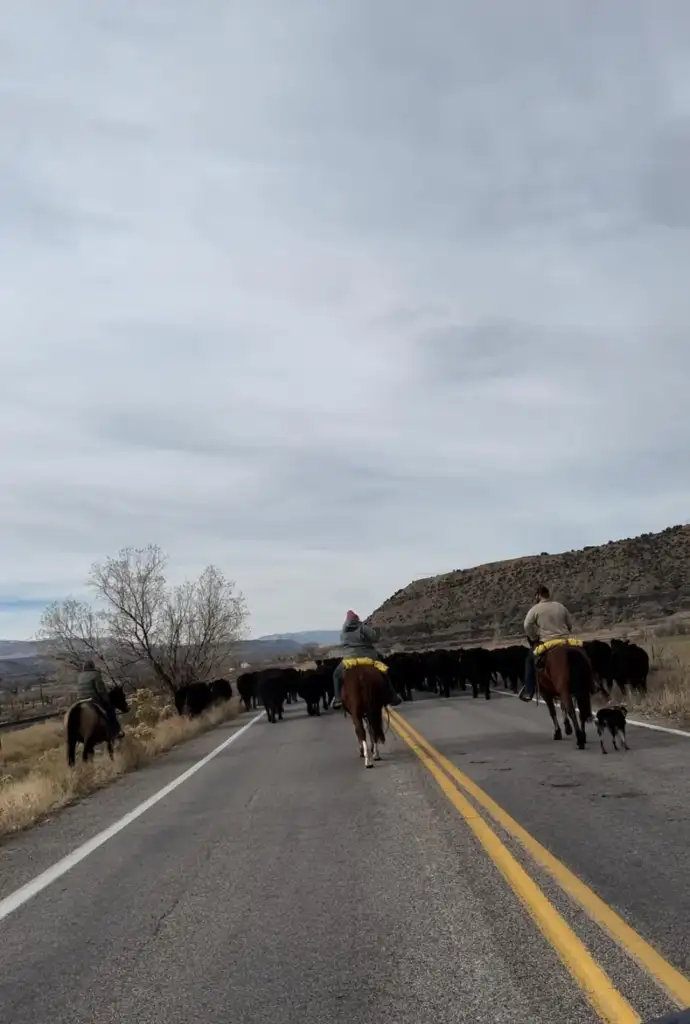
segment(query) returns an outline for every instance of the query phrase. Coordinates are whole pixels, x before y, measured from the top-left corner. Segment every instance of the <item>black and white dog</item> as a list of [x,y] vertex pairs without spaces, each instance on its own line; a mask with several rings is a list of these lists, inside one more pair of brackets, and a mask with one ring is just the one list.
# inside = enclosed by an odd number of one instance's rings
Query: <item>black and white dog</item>
[[599,709],[596,713],[595,718],[596,727],[600,740],[602,752],[606,753],[603,736],[607,729],[611,734],[614,748],[617,752],[616,735],[620,733],[625,750],[630,750],[626,741],[626,725],[627,707],[623,704],[610,706]]

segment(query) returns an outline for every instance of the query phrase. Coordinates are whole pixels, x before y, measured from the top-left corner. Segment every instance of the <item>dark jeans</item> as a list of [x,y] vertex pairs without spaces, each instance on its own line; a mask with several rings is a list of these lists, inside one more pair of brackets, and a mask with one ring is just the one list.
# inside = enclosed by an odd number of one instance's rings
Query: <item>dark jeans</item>
[[528,696],[534,696],[536,685],[536,665],[534,653],[531,649],[526,657],[525,666],[525,694]]

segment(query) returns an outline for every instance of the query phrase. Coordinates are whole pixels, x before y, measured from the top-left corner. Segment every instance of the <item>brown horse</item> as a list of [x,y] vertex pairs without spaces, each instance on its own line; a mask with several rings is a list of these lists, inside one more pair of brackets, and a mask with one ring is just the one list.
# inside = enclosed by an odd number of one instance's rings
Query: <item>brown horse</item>
[[[385,678],[381,671],[372,665],[358,665],[344,669],[341,690],[341,697],[344,710],[352,717],[360,752],[360,757],[364,758],[366,768],[373,768],[374,762],[381,759],[378,746],[385,743],[385,736],[383,728],[383,711],[388,699],[388,690]],[[365,722],[367,727],[369,742],[365,730]]]
[[[83,743],[83,762],[93,758],[95,746],[105,742],[111,759],[113,758],[113,745],[105,712],[96,701],[86,699],[73,704],[67,712],[64,721],[67,743],[68,766],[74,766],[77,742]],[[127,713],[129,709],[122,686],[115,686],[108,693],[111,704],[116,711]]]
[[[554,725],[554,740],[562,740],[562,735],[555,708],[554,698],[558,697],[562,711],[566,735],[571,736],[574,727],[578,749],[584,749],[586,744],[585,724],[592,718],[591,696],[594,691],[593,672],[590,660],[583,648],[566,644],[562,644],[548,649],[540,658],[544,660],[538,671],[538,684]],[[575,704],[580,717],[576,714]]]

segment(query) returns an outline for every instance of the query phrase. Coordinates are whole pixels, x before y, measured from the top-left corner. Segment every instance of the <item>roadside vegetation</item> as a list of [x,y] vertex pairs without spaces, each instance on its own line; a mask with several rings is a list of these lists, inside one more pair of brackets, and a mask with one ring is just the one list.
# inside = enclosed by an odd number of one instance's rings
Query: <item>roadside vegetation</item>
[[192,719],[177,713],[174,697],[188,684],[223,677],[233,644],[245,637],[248,613],[244,597],[216,566],[208,566],[199,577],[173,586],[166,578],[166,557],[156,544],[139,549],[125,548],[115,556],[93,565],[87,584],[93,598],[91,602],[69,598],[46,608],[38,634],[55,666],[55,679],[64,682],[66,701],[73,700],[76,675],[84,660],[92,659],[110,685],[124,685],[131,711],[121,719],[126,735],[111,761],[104,746],[89,765],[79,761],[74,769],[68,768],[62,716],[3,734],[0,738],[0,837],[31,826],[58,809],[140,767],[167,750],[237,715],[240,708],[234,698]]
[[690,637],[686,634],[670,636],[655,631],[655,635],[648,635],[643,643],[650,656],[650,672],[648,680],[647,694],[643,696],[632,696],[628,701],[631,710],[654,717],[669,718],[679,725],[690,726]]
[[129,695],[130,713],[122,718],[126,735],[117,748],[112,762],[104,748],[98,751],[94,760],[86,765],[79,760],[75,769],[68,768],[63,723],[52,721],[3,734],[0,752],[0,838],[32,826],[50,814],[109,784],[126,773],[142,767],[164,752],[238,715],[239,709],[235,699],[192,719],[178,715],[171,700],[165,695],[145,688]]

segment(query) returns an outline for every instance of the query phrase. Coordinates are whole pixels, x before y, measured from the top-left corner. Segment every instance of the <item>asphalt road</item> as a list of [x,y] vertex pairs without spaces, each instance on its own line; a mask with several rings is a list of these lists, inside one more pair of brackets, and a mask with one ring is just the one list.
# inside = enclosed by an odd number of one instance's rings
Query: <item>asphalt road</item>
[[[381,762],[370,772],[362,768],[351,723],[333,713],[311,720],[300,704],[274,727],[261,719],[179,786],[0,923],[0,1019],[17,1024],[100,1022],[277,1022],[369,1024],[377,1019],[414,1024],[583,1024],[603,1019],[529,912],[444,790],[404,739],[390,731]],[[419,700],[401,709],[405,719],[612,907],[678,971],[690,976],[690,740],[630,727],[630,753],[602,757],[596,740],[582,753],[569,741],[553,744],[547,712],[502,696],[487,702],[463,696],[449,700]],[[37,828],[0,846],[0,901],[164,787],[232,734],[235,725],[209,733]],[[505,850],[527,869],[552,908],[642,1020],[673,1008],[675,1002],[504,830],[496,829]]]

